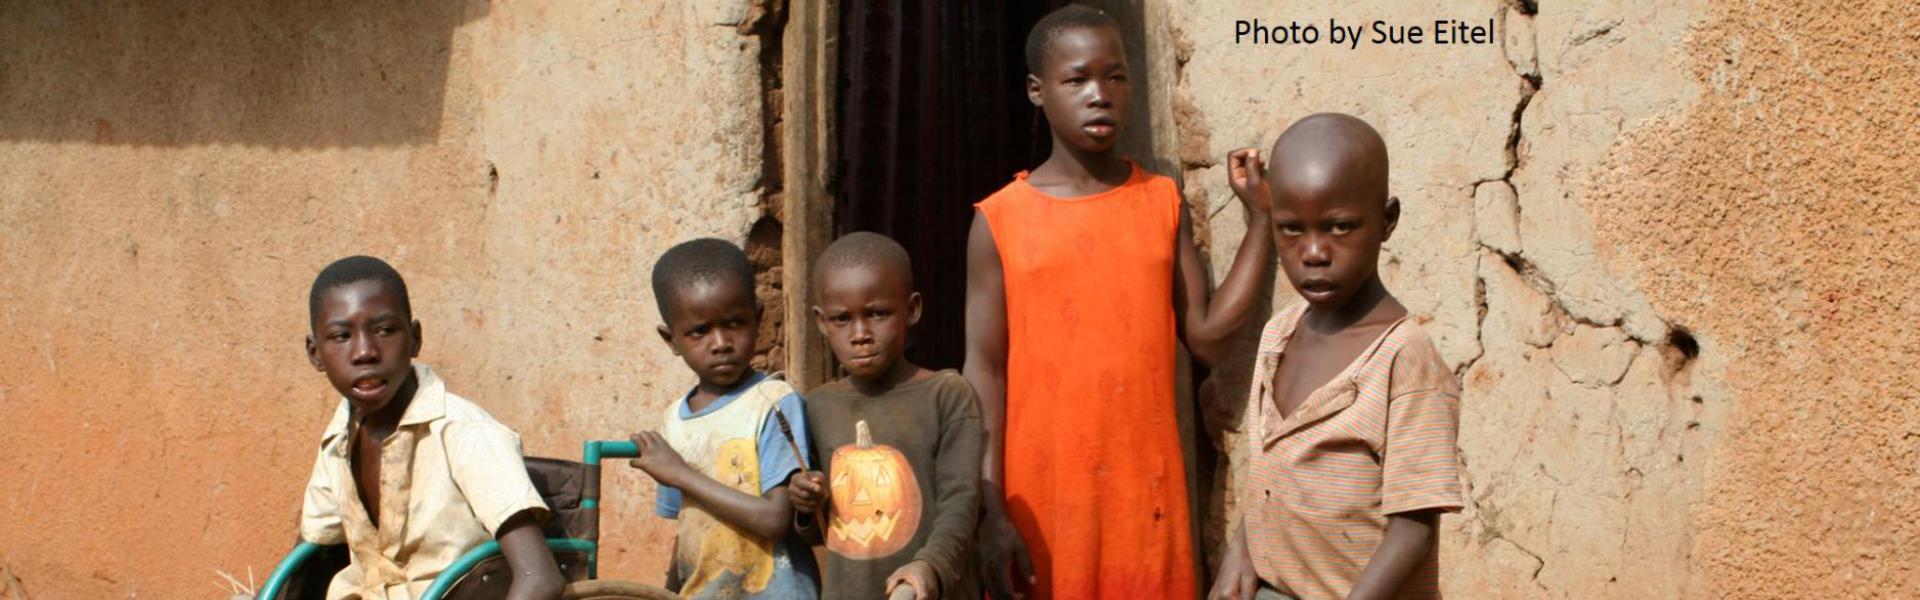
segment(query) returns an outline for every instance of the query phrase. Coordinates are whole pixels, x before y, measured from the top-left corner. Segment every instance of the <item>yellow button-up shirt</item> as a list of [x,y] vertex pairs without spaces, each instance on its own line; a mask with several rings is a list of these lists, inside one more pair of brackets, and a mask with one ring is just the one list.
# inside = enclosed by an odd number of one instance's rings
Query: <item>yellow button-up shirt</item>
[[348,544],[352,563],[335,576],[329,589],[328,600],[410,600],[421,595],[437,575],[460,556],[493,538],[506,519],[524,510],[537,510],[544,519],[546,506],[527,475],[518,436],[473,403],[451,393],[429,367],[416,363],[417,390],[393,434],[381,444],[379,527],[375,527],[354,483],[348,452],[358,424],[343,397],[323,436],[305,494],[300,530],[303,539],[318,544]]

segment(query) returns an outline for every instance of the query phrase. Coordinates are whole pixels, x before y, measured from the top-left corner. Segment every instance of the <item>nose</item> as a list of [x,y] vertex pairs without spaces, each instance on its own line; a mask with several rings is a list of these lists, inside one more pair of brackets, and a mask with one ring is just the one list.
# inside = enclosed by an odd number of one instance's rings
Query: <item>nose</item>
[[1323,267],[1329,265],[1331,261],[1330,253],[1325,239],[1321,235],[1309,234],[1304,241],[1301,254],[1302,261],[1306,266]]
[[1113,90],[1109,89],[1109,83],[1103,80],[1095,80],[1092,84],[1088,86],[1088,106],[1093,107],[1110,107]]
[[713,334],[709,336],[709,352],[716,355],[731,354],[736,350],[736,342],[734,332],[723,330],[715,330]]
[[850,342],[857,344],[863,344],[872,342],[872,329],[869,323],[864,319],[853,319],[850,325]]
[[381,356],[379,348],[371,335],[357,334],[351,337],[349,352],[350,361],[354,364],[366,364],[379,363]]

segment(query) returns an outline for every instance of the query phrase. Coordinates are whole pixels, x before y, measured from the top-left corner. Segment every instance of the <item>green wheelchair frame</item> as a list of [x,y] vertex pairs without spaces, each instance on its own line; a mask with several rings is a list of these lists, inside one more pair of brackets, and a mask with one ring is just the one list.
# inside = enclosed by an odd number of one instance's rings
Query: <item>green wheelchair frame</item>
[[[586,580],[597,580],[598,519],[600,462],[604,459],[638,457],[639,451],[634,442],[623,440],[588,440],[583,445],[583,463],[586,476],[580,496],[579,511],[583,516],[585,535],[580,537],[548,537],[548,547],[557,553],[580,553],[586,557]],[[491,540],[462,556],[440,573],[418,600],[440,600],[479,564],[500,554],[499,542]],[[281,561],[260,589],[257,598],[261,600],[280,600],[288,590],[288,582],[299,569],[329,547],[302,541]]]

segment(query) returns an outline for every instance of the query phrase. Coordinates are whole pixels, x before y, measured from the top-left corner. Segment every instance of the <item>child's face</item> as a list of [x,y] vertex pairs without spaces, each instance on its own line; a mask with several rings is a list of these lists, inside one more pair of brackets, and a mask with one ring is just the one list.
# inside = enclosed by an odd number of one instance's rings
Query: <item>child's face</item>
[[822,274],[819,293],[819,304],[813,307],[817,322],[836,357],[852,378],[862,381],[883,382],[901,360],[909,329],[918,321],[921,311],[921,296],[911,291],[910,276],[897,269],[876,265],[860,265],[832,269]]
[[702,386],[712,389],[730,389],[751,371],[749,363],[754,349],[757,333],[757,315],[751,290],[745,289],[736,281],[729,278],[695,282],[675,287],[671,292],[674,296],[668,322],[657,327],[660,335],[696,374]]
[[1294,289],[1315,308],[1330,310],[1342,306],[1375,277],[1380,245],[1390,237],[1398,218],[1398,199],[1380,197],[1381,192],[1344,173],[1322,177],[1270,180],[1272,195],[1272,219],[1275,241],[1283,268]]
[[420,324],[399,308],[398,298],[381,281],[362,280],[332,287],[325,292],[306,346],[310,363],[325,374],[336,391],[348,400],[352,407],[364,414],[376,412],[389,404],[411,375],[411,359],[417,356],[420,348]]
[[1042,108],[1056,143],[1064,143],[1087,152],[1105,152],[1117,142],[1131,99],[1127,60],[1119,33],[1114,27],[1074,27],[1059,32],[1045,50],[1042,72],[1028,75],[1028,92],[1030,101]]

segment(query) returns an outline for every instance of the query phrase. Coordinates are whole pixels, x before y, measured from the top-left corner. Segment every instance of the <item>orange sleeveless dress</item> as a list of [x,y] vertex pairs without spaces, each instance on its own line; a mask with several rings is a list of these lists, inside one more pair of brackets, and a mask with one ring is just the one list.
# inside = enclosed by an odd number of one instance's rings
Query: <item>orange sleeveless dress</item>
[[1076,198],[1054,198],[1032,187],[1023,171],[1010,184],[978,204],[991,230],[1003,264],[1009,344],[1004,459],[1006,501],[1012,521],[1026,539],[1037,569],[1038,598],[1191,598],[1195,596],[1186,484],[1175,415],[1175,321],[1172,286],[1180,197],[1172,180],[1135,168],[1128,182],[1108,192]]

